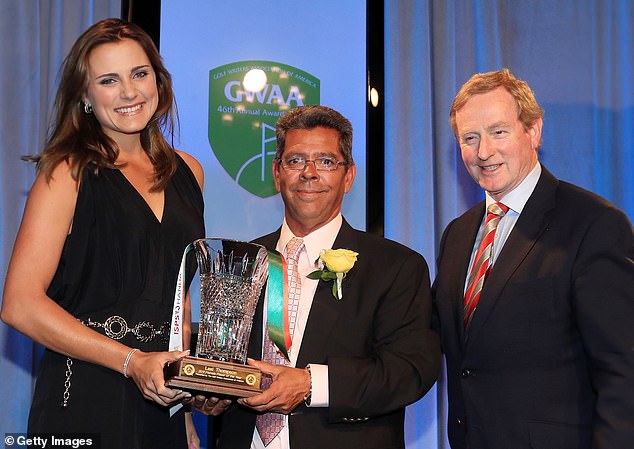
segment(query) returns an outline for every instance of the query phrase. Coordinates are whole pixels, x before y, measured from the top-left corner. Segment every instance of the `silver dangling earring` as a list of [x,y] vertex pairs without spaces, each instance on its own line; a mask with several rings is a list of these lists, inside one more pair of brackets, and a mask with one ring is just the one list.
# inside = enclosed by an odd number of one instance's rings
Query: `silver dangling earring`
[[84,102],[84,112],[87,114],[91,114],[93,111],[92,105],[91,104],[86,102],[85,104]]

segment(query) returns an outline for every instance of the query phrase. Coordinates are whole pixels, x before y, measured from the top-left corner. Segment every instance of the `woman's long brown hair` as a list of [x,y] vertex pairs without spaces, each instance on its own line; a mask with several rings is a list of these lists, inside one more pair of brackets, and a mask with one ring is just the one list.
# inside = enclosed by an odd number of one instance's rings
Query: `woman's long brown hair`
[[65,161],[70,164],[72,176],[77,182],[90,162],[97,172],[100,168],[118,168],[115,164],[119,151],[117,144],[105,134],[95,116],[84,112],[83,99],[88,87],[88,61],[91,51],[101,45],[128,39],[134,40],[143,48],[155,72],[159,100],[155,113],[141,133],[140,138],[142,147],[149,157],[155,169],[155,177],[152,191],[161,191],[176,170],[177,163],[174,148],[163,136],[164,131],[172,140],[177,116],[172,87],[171,76],[164,66],[160,54],[149,36],[138,26],[120,19],[106,19],[94,24],[80,36],[65,59],[62,68],[60,81],[53,108],[54,119],[50,127],[46,143],[40,155],[26,159],[36,162],[38,170],[44,173],[48,182],[56,166]]

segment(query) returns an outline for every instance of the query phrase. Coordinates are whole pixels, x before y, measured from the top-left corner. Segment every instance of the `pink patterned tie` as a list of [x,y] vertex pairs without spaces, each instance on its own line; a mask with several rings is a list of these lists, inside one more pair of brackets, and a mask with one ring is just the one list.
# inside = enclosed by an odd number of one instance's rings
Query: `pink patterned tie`
[[[304,245],[302,239],[294,237],[286,244],[286,253],[288,280],[288,304],[289,328],[291,336],[293,335],[299,304],[301,289],[301,283],[298,270],[298,260]],[[256,427],[263,443],[266,447],[277,436],[283,427],[285,418],[283,414],[271,412],[256,416]],[[263,348],[263,361],[273,364],[290,366],[289,362],[287,361],[269,337],[268,332],[265,332]],[[262,389],[268,389],[271,383],[271,378],[267,376],[262,376]]]
[[464,320],[463,324],[465,329],[468,327],[474,312],[477,306],[483,285],[489,273],[491,265],[490,261],[492,254],[492,250],[497,227],[501,218],[505,215],[509,208],[505,205],[498,202],[489,205],[480,243],[469,276],[467,287],[464,298]]

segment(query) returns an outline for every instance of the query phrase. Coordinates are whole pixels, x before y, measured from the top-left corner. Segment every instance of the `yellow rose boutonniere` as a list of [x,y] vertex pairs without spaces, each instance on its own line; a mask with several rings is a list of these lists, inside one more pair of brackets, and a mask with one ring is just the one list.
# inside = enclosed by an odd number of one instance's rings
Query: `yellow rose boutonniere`
[[358,253],[347,249],[332,249],[328,250],[321,250],[319,258],[324,265],[322,269],[314,271],[307,276],[309,279],[320,279],[324,281],[334,281],[332,291],[334,297],[338,299],[342,299],[342,280],[353,267],[357,259]]

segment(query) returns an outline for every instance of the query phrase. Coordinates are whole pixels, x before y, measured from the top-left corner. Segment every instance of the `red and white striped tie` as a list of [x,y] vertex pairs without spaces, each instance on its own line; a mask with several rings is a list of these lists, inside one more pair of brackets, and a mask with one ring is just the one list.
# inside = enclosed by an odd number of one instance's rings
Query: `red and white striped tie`
[[475,257],[469,276],[464,298],[464,329],[468,327],[479,300],[484,283],[491,269],[491,264],[492,250],[497,227],[502,217],[508,212],[509,208],[505,205],[498,202],[489,205],[480,244]]

